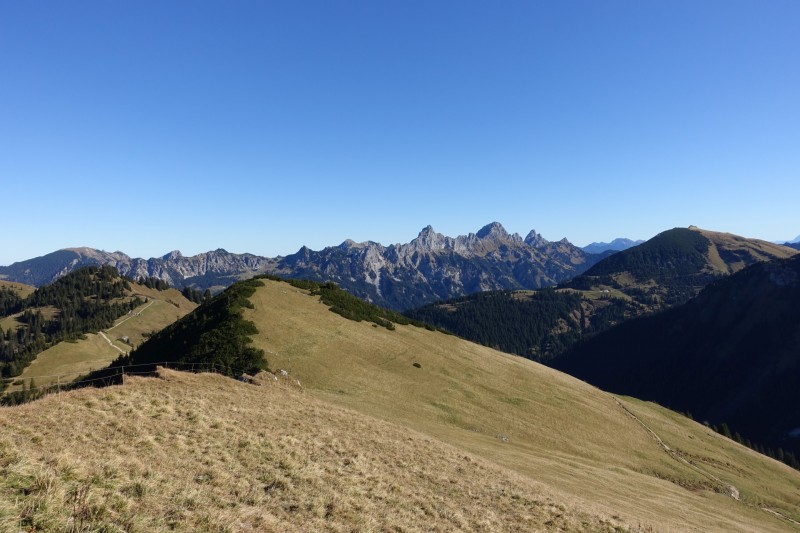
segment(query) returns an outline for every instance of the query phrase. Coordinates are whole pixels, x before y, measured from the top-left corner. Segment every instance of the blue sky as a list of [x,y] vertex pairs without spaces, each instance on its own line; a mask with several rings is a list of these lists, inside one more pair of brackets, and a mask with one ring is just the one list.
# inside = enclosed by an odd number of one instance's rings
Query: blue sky
[[72,246],[89,246],[151,258],[178,248],[187,255],[217,248],[272,256],[292,253],[305,244],[315,250],[347,239],[407,243],[428,223],[443,234],[466,234],[496,219],[513,233],[535,229],[551,241],[565,237],[580,245],[616,237],[648,238],[667,228],[692,225],[770,240],[790,239],[800,234],[800,34],[800,1],[551,1],[527,2],[335,1],[312,2],[0,2],[0,203],[5,224],[0,265]]

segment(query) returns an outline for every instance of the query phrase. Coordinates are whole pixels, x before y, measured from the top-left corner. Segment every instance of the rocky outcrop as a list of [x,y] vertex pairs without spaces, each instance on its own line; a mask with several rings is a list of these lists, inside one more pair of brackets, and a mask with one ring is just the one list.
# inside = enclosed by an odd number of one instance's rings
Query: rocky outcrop
[[486,290],[507,289],[533,289],[556,284],[578,275],[594,264],[601,257],[589,254],[565,240],[549,242],[533,230],[524,239],[517,234],[509,234],[500,223],[495,222],[465,236],[448,237],[427,226],[409,243],[386,246],[372,241],[357,243],[349,239],[338,245],[315,251],[303,246],[297,253],[285,257],[269,258],[248,254],[233,254],[221,249],[187,257],[176,250],[159,258],[144,259],[132,258],[121,252],[108,252],[87,248],[65,249],[37,258],[0,268],[0,278],[40,286],[82,266],[105,264],[114,266],[124,275],[136,279],[140,277],[158,277],[179,288],[191,286],[203,289],[219,289],[239,280],[263,273],[270,273],[292,278],[306,278],[318,281],[333,281],[357,296],[386,307],[403,310],[434,301]]
[[499,223],[495,222],[465,236],[449,237],[438,233],[430,226],[425,227],[411,243],[386,246],[374,242],[356,243],[348,240],[336,247],[329,247],[317,252],[303,248],[297,253],[283,258],[274,273],[284,276],[333,281],[359,297],[390,308],[404,310],[435,301],[486,290],[534,288],[553,285],[582,273],[595,262],[595,256],[584,252],[567,241],[549,242],[533,231],[524,240],[517,234],[509,234]]

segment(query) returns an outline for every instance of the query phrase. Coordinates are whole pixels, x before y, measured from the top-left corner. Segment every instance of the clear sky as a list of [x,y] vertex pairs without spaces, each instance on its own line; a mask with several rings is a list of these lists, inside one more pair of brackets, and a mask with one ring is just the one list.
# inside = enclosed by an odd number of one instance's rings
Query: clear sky
[[0,255],[2,265],[73,246],[88,246],[150,258],[177,248],[187,255],[218,248],[270,256],[291,254],[304,244],[316,250],[348,238],[391,243],[410,241],[427,224],[448,235],[467,234],[494,220],[523,235],[533,228],[552,241],[565,237],[579,245],[620,237],[648,238],[668,228],[692,225],[770,240],[791,239],[800,234],[800,6],[798,0],[576,1],[514,1],[492,2],[411,0],[202,2],[10,1],[0,2],[0,211],[4,225]]

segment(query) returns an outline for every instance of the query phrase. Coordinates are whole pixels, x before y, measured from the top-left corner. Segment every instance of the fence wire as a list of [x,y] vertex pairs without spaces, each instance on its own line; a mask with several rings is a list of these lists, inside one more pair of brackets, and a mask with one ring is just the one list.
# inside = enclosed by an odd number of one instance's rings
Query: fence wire
[[[77,385],[103,381],[109,382],[118,378],[122,379],[126,376],[134,375],[139,376],[153,375],[153,371],[141,372],[130,371],[126,369],[146,367],[161,367],[183,370],[190,366],[189,370],[194,373],[195,369],[210,371],[222,374],[232,373],[236,375],[243,375],[248,373],[243,369],[226,366],[215,363],[168,361],[124,365],[102,368],[85,372],[74,372],[44,375],[19,376],[0,379],[0,383],[6,383],[13,384],[21,381],[22,389],[13,391],[5,390],[0,393],[0,398],[4,395],[24,392],[39,391],[54,391],[61,388],[72,388]],[[75,381],[65,380],[60,379],[69,376],[79,376],[101,371],[118,372],[105,376]],[[24,382],[35,382],[35,380],[44,378],[56,378],[58,382],[39,386],[26,387]],[[107,362],[107,360],[86,361],[90,362]]]

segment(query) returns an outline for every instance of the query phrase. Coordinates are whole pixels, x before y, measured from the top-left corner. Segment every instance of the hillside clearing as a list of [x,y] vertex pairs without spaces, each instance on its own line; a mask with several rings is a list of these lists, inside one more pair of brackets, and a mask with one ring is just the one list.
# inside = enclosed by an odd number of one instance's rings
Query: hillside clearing
[[[129,313],[115,321],[115,325],[97,334],[87,333],[83,339],[61,342],[38,354],[35,358],[14,381],[29,383],[32,378],[35,382],[36,387],[69,382],[88,372],[105,367],[123,353],[127,353],[144,341],[146,335],[163,328],[197,307],[194,303],[187,300],[175,289],[159,291],[137,284],[132,284],[132,297],[138,296],[150,300]],[[22,389],[20,385],[14,385],[7,390],[11,392]],[[124,337],[128,339],[127,343],[123,342]]]

